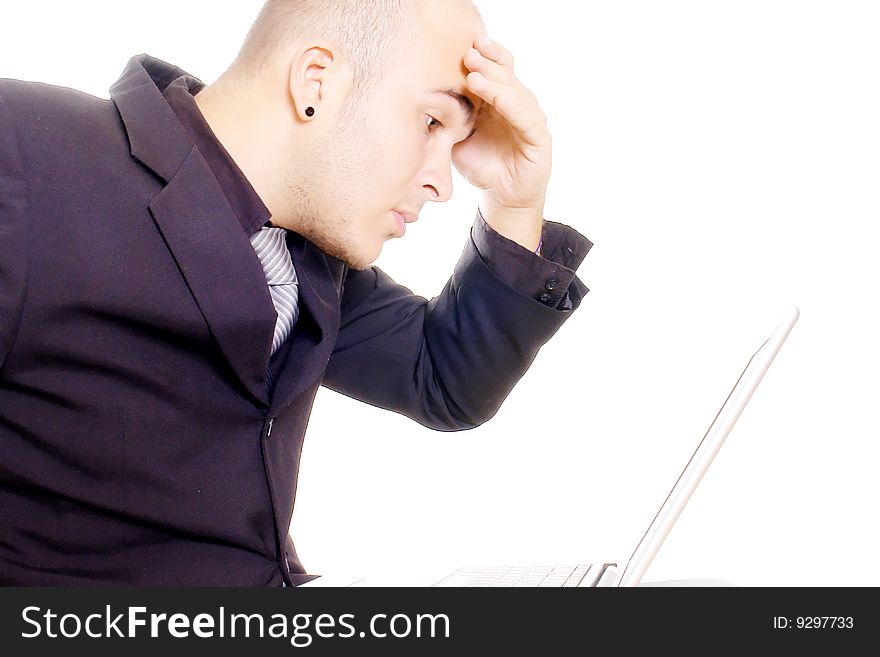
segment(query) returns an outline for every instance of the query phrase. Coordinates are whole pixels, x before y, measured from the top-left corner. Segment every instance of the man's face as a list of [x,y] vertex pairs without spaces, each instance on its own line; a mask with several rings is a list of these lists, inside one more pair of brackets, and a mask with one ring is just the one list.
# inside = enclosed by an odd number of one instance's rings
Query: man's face
[[421,30],[424,36],[416,49],[396,63],[353,113],[339,122],[331,134],[325,134],[297,154],[297,167],[290,185],[300,209],[304,235],[328,253],[361,270],[378,258],[385,240],[403,235],[406,222],[413,221],[426,201],[448,201],[451,193],[451,154],[453,146],[469,136],[482,101],[477,96],[464,90],[467,71],[461,59],[484,29],[476,15],[466,6],[455,12],[458,3],[436,3],[444,8],[426,12]]

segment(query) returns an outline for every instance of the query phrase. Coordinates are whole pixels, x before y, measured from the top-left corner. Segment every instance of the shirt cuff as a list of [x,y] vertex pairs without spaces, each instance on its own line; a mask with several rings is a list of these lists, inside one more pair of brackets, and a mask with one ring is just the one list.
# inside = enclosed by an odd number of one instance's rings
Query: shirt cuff
[[475,246],[481,257],[493,273],[512,288],[552,308],[568,310],[572,307],[568,298],[569,287],[576,276],[575,272],[594,244],[573,228],[556,222],[544,221],[541,246],[539,255],[506,238],[490,227],[478,209],[471,235]]

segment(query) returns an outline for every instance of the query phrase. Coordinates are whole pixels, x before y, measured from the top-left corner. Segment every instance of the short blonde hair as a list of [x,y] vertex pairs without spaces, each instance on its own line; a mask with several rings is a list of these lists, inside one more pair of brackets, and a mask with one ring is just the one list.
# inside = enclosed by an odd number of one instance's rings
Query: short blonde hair
[[247,74],[257,75],[291,43],[317,38],[326,39],[337,46],[352,68],[354,79],[350,96],[361,98],[381,80],[390,63],[415,44],[417,19],[422,4],[421,0],[267,0],[249,31],[233,66]]

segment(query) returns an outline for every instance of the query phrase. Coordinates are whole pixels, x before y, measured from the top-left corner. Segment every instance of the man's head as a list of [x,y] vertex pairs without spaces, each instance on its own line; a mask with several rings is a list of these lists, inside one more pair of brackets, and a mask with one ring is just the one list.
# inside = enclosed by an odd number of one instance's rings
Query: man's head
[[402,232],[396,210],[412,221],[426,201],[447,201],[451,192],[451,147],[469,136],[482,101],[464,88],[468,71],[461,60],[475,39],[486,31],[470,0],[268,0],[244,43],[238,58],[219,80],[196,97],[207,119],[270,209],[273,223],[301,233],[328,253],[359,269],[368,266],[378,255],[385,240]]

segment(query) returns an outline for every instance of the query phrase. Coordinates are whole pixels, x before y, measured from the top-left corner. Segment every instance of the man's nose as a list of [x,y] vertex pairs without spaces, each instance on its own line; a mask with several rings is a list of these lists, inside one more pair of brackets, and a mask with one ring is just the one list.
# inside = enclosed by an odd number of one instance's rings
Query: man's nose
[[437,155],[429,159],[423,172],[422,186],[427,192],[427,200],[438,202],[447,202],[451,196],[452,190],[451,157],[451,148],[440,152],[438,148]]

